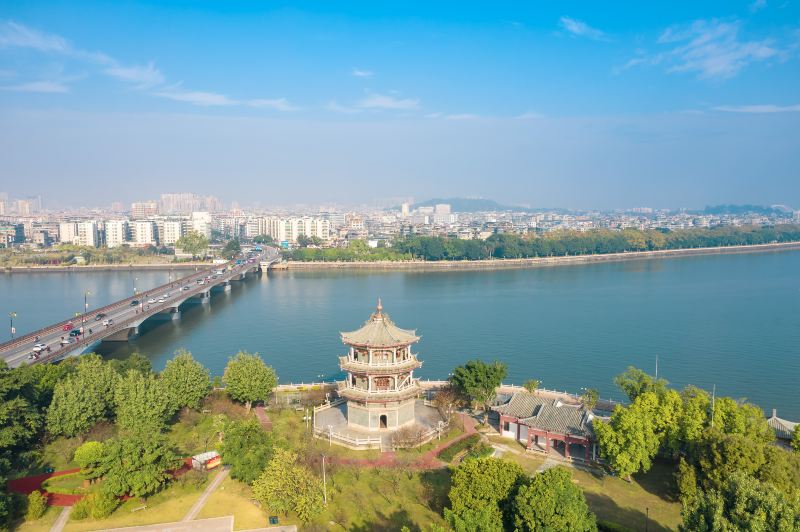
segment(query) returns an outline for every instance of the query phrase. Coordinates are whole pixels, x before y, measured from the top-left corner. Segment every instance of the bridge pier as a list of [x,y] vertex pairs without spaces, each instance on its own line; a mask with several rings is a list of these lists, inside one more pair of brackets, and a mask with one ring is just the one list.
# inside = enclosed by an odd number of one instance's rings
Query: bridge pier
[[101,341],[104,342],[126,342],[138,336],[139,332],[139,325],[123,329],[103,338]]
[[177,306],[173,306],[163,310],[151,316],[150,319],[165,321],[175,320],[179,320],[181,317],[181,312]]
[[229,292],[231,289],[231,285],[229,281],[224,282],[216,285],[211,289],[217,292]]
[[205,304],[210,304],[211,294],[211,288],[204,291],[194,295],[187,300],[187,302],[194,303]]

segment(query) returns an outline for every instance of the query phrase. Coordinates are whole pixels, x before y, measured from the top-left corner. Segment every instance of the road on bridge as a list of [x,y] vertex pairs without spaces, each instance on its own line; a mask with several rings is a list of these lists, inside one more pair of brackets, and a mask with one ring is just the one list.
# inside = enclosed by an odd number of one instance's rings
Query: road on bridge
[[[224,264],[217,264],[188,276],[98,309],[93,309],[78,317],[46,327],[0,345],[0,356],[11,368],[26,363],[35,363],[53,361],[83,350],[107,337],[138,326],[143,321],[165,310],[173,308],[193,296],[210,292],[211,288],[241,277],[250,271],[257,270],[263,261],[270,264],[279,261],[279,253],[275,248],[267,247],[262,252],[242,256]],[[70,332],[76,329],[82,332],[76,336],[70,336]]]

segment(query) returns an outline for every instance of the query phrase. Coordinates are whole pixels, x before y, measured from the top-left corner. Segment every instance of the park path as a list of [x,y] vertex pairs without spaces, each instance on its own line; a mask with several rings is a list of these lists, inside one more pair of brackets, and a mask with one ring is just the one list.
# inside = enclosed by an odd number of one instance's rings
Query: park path
[[49,493],[41,488],[42,484],[47,480],[51,478],[79,472],[79,468],[41,474],[9,480],[7,484],[9,490],[20,494],[27,495],[35,491],[42,491],[47,497],[49,506],[71,506],[81,499],[83,495],[76,495]]
[[62,510],[59,516],[51,528],[49,532],[61,532],[67,523],[70,514],[72,510],[72,506],[65,506]]
[[331,457],[332,462],[342,465],[351,465],[361,467],[368,467],[375,468],[404,466],[419,470],[426,470],[437,469],[445,466],[444,462],[440,461],[437,456],[442,451],[446,448],[476,433],[476,421],[468,415],[463,413],[459,413],[463,422],[464,428],[464,433],[458,437],[448,442],[439,445],[423,454],[411,464],[403,463],[399,462],[394,451],[382,453],[378,458],[370,459],[335,458]]
[[202,494],[189,510],[182,520],[182,522],[192,521],[200,512],[213,492],[217,489],[224,479],[228,477],[229,469],[225,466],[208,485]]

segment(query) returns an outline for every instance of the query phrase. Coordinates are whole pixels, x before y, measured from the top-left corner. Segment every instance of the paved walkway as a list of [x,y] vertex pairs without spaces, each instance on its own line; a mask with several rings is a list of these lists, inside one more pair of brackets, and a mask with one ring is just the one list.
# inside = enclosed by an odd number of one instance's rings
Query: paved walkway
[[332,462],[343,465],[352,465],[362,467],[380,468],[385,467],[408,467],[419,470],[439,469],[447,465],[438,459],[438,455],[442,450],[471,435],[476,433],[475,420],[467,414],[459,413],[462,419],[464,426],[464,433],[458,437],[448,442],[439,445],[433,449],[426,452],[411,464],[400,463],[395,452],[386,452],[381,454],[379,458],[369,459],[337,458],[331,457]]
[[224,479],[228,477],[229,469],[225,466],[221,471],[220,470],[212,481],[211,481],[202,494],[187,513],[182,520],[182,522],[187,522],[193,520],[199,513],[213,492],[217,489]]
[[68,520],[72,510],[72,506],[65,506],[62,510],[59,516],[51,528],[49,532],[61,532],[65,526]]
[[47,492],[42,489],[42,485],[47,479],[79,472],[79,468],[60,471],[36,475],[15,479],[9,480],[7,486],[10,491],[26,495],[38,490],[43,492],[47,497],[49,506],[71,506],[81,499],[83,495],[56,494]]

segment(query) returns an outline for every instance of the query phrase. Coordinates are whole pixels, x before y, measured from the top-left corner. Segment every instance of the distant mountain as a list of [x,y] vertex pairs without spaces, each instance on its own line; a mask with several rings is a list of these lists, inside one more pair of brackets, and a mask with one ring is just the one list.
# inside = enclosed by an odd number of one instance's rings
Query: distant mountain
[[437,204],[450,204],[452,212],[459,212],[466,213],[488,211],[529,211],[530,209],[524,207],[503,205],[491,199],[473,198],[436,198],[413,204],[412,209],[423,207],[434,206]]
[[741,205],[728,204],[728,205],[707,206],[698,213],[712,215],[732,215],[755,214],[767,215],[778,214],[783,214],[788,211],[783,208],[770,207],[758,205],[751,205],[747,204]]

